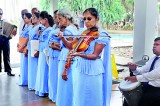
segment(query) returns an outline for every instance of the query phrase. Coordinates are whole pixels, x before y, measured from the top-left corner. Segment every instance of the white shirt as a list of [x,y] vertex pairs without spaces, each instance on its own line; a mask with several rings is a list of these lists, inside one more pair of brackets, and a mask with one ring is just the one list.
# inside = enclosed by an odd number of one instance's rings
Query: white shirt
[[160,87],[160,58],[155,62],[153,70],[149,72],[151,65],[153,61],[156,56],[155,56],[149,60],[146,64],[147,65],[145,65],[142,67],[136,67],[138,68],[134,71],[133,72],[134,76],[135,74],[137,79],[139,82],[149,82],[149,85],[151,85],[155,87]]

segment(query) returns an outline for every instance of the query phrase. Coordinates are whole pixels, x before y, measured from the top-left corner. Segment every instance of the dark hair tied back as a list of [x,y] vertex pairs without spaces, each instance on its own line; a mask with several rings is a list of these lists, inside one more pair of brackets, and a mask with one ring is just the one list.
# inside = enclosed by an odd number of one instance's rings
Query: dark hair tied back
[[36,17],[39,18],[40,18],[40,12],[34,12],[33,15],[34,13]]
[[32,15],[31,13],[25,13],[24,15],[29,19],[33,16]]
[[52,27],[54,23],[53,18],[51,15],[49,15],[47,11],[42,11],[40,14],[40,16],[42,19],[47,18],[48,20],[49,25]]
[[40,17],[43,19],[48,17],[48,12],[47,11],[43,11],[40,13]]
[[97,10],[94,8],[90,8],[86,9],[83,13],[84,15],[84,13],[89,12],[90,14],[96,18],[99,18],[99,14]]
[[53,17],[50,15],[48,15],[48,21],[50,26],[52,27],[54,24]]
[[58,10],[56,10],[55,9],[54,14],[57,14],[58,12]]

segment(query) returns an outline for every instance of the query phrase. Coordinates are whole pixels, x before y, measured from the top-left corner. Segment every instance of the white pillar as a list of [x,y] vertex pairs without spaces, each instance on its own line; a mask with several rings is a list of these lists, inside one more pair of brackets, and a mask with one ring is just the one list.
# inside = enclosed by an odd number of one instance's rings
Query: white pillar
[[156,34],[156,27],[157,11],[158,13],[157,8],[158,10],[157,3],[158,3],[157,0],[135,0],[135,4],[134,23],[134,34],[133,51],[133,62],[135,62],[141,59],[143,55],[149,55],[147,56],[152,57],[153,55],[152,50],[153,44]]
[[[159,30],[157,31],[157,35],[160,36],[160,14],[159,14],[159,11],[157,15],[158,17],[157,17],[157,30]],[[160,4],[160,0],[158,0],[158,4]],[[158,10],[157,11],[158,11]]]
[[58,9],[58,0],[50,0],[50,14],[53,14],[54,11]]

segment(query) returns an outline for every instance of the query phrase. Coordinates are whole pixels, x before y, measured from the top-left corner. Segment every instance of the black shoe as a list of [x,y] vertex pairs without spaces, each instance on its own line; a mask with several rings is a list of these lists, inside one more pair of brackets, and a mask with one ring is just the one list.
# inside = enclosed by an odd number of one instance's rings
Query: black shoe
[[7,75],[10,76],[15,76],[15,74],[10,73],[12,72],[7,72]]

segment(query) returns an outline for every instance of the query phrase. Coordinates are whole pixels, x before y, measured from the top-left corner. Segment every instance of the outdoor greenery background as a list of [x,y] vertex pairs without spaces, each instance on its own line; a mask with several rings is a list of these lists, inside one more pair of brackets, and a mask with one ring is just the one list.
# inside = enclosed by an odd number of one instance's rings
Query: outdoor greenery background
[[[75,14],[74,17],[74,18],[78,18],[82,14],[85,9],[90,7],[94,7],[99,11],[100,19],[100,25],[101,25],[105,28],[112,30],[132,30],[133,28],[134,4],[134,0],[58,0],[58,9],[64,8],[68,8],[69,9]],[[20,14],[22,9],[28,9],[29,11],[30,12],[33,7],[37,7],[40,11],[44,10],[49,12],[50,13],[51,13],[50,8],[51,3],[49,2],[52,0],[1,0],[0,7],[1,8],[4,10],[4,14],[3,17],[11,22],[19,24],[19,22],[21,19],[21,18]],[[53,14],[54,13],[50,14],[53,15]]]
[[[119,28],[119,25],[120,27],[120,29],[131,30],[133,29],[133,22],[134,4],[134,0],[59,0],[58,3],[58,7],[59,9],[63,8],[67,8],[72,11],[75,15],[76,16],[77,14],[77,16],[83,13],[83,12],[86,8],[93,7],[97,9],[99,11],[100,19],[102,26],[110,28],[110,26],[115,28],[116,29],[115,27]],[[45,10],[50,11],[49,4],[50,4],[50,0],[40,0],[40,8],[41,10]],[[119,24],[123,24],[124,21],[128,23],[126,26],[122,25],[120,26]]]

